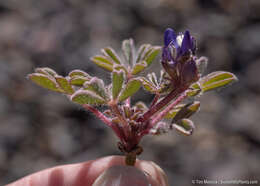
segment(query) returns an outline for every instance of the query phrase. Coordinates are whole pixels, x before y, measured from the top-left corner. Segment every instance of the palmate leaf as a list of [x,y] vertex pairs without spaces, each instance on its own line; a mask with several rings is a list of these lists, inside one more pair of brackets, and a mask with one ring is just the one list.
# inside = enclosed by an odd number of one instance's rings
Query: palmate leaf
[[106,100],[102,98],[102,97],[98,95],[94,92],[89,90],[79,90],[77,91],[71,96],[71,100],[76,103],[81,104],[83,104],[98,105],[105,104],[106,102]]
[[134,60],[133,62],[134,58],[135,48],[133,39],[129,38],[131,39],[124,40],[122,43],[122,49],[125,59],[129,66],[133,66]]
[[125,74],[123,70],[118,70],[120,71],[114,70],[112,74],[112,95],[114,100],[117,99],[118,96],[122,89],[123,84],[125,76],[124,74]]
[[114,50],[112,48],[108,47],[106,48],[105,48],[101,50],[103,54],[104,55],[111,58],[116,64],[121,64],[121,60]]
[[158,90],[156,86],[157,85],[155,85],[150,81],[144,77],[141,77],[140,79],[142,83],[144,89],[150,92],[155,94],[156,92],[157,94]]
[[46,67],[42,67],[44,68],[36,68],[35,71],[37,73],[45,74],[45,75],[53,77],[56,75],[58,75],[55,71],[50,68]]
[[128,83],[127,83],[125,87],[121,93],[119,97],[119,100],[120,102],[125,100],[129,97],[133,95],[139,90],[141,86],[141,82],[140,79],[136,78],[131,79]]
[[148,66],[146,61],[142,61],[140,62],[135,64],[132,70],[131,74],[134,75],[135,75],[141,72]]
[[144,57],[144,61],[148,62],[147,63],[147,66],[149,66],[157,56],[161,50],[161,47],[155,46],[154,46],[150,48],[147,52]]
[[95,92],[95,94],[96,94],[106,100],[108,100],[109,97],[103,81],[104,80],[98,79],[100,78],[93,77],[90,81],[86,81],[83,86],[84,88],[82,89],[87,90],[89,90]]
[[91,78],[82,76],[76,75],[72,77],[69,82],[70,82],[71,85],[78,86],[83,86],[84,83],[90,80],[90,79]]
[[144,57],[147,52],[151,46],[150,44],[144,44],[140,46],[137,53],[137,57],[136,62],[138,63],[144,60]]
[[90,79],[91,77],[89,74],[81,70],[76,69],[76,70],[71,71],[68,76],[72,78],[76,76],[80,76],[85,77]]
[[55,76],[56,81],[61,89],[65,92],[63,93],[72,94],[74,93],[74,90],[69,82],[65,77],[60,76],[56,75],[58,76]]
[[40,86],[44,88],[46,88],[53,91],[60,92],[62,91],[59,88],[59,87],[54,78],[53,78],[41,73],[31,73],[33,74],[29,74],[27,77],[35,83]]
[[141,72],[147,68],[152,63],[159,53],[161,49],[161,47],[157,47],[157,46],[152,47],[149,45],[142,45],[139,50],[135,65],[134,66],[131,73],[134,75],[135,75]]
[[203,92],[205,92],[219,88],[225,86],[234,82],[238,80],[236,76],[230,72],[218,71],[216,72],[211,73],[204,77],[199,80],[200,85]]
[[91,60],[97,65],[101,67],[106,70],[111,72],[113,69],[113,61],[111,61],[111,59],[109,57],[105,56],[98,55],[91,58]]

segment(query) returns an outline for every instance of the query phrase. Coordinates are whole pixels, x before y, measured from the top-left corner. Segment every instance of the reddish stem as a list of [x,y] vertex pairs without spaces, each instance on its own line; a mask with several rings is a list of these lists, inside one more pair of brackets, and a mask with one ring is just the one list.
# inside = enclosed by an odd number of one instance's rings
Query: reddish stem
[[160,96],[159,93],[156,93],[150,106],[150,108],[154,106],[158,100]]
[[170,110],[175,106],[185,99],[187,96],[186,92],[183,92],[177,99],[170,104],[164,109],[163,110],[163,111],[159,113],[154,117],[153,117],[149,127],[150,128],[154,127],[156,124],[157,123],[165,117],[165,115],[167,115]]
[[175,98],[180,94],[187,89],[186,85],[185,87],[179,88],[177,88],[171,91],[168,95],[155,105],[150,108],[142,117],[139,122],[145,122],[150,119],[153,115],[161,109],[168,104]]
[[101,112],[95,108],[87,104],[83,104],[85,105],[82,105],[85,109],[90,111],[94,113],[96,117],[100,119],[102,121],[107,125],[110,127],[112,126],[112,123],[110,119],[108,118]]

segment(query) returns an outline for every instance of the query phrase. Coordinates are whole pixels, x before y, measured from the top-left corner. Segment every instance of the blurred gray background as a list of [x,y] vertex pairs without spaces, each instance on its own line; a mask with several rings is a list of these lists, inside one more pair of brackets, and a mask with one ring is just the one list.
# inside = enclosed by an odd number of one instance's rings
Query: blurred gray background
[[[199,48],[198,55],[208,56],[210,61],[207,72],[219,70],[231,71],[238,76],[239,82],[225,89],[208,93],[201,97],[201,111],[193,118],[197,127],[193,136],[187,137],[183,136],[174,131],[166,135],[157,137],[145,137],[142,142],[144,153],[138,158],[154,161],[164,169],[169,178],[170,185],[191,185],[191,179],[226,180],[237,179],[246,180],[257,180],[260,186],[260,96],[260,0],[128,0],[122,1],[108,0],[104,1],[84,0],[0,0],[0,185],[6,184],[33,172],[57,165],[79,162],[120,153],[116,146],[117,140],[112,132],[90,114],[76,105],[69,102],[66,97],[43,89],[35,85],[26,79],[26,75],[32,72],[35,67],[50,67],[56,70],[59,74],[66,75],[69,71],[80,68],[109,82],[109,74],[98,68],[89,61],[90,56],[98,54],[101,47],[112,46],[119,51],[122,40],[130,37],[134,38],[138,46],[143,43],[149,43],[162,46],[163,32],[168,26],[179,32],[188,28],[197,39]],[[153,97],[141,93],[135,96],[135,100],[143,99],[148,104]],[[151,66],[150,71],[159,67],[158,63]]]

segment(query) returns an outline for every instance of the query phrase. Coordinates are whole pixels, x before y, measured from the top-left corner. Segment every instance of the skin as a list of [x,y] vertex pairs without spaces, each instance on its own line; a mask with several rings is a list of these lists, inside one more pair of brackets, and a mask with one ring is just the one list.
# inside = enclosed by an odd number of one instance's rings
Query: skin
[[[12,183],[7,185],[8,186],[69,186],[91,186],[96,179],[103,171],[112,166],[119,165],[125,165],[123,156],[109,156],[98,159],[76,164],[64,165],[51,168],[32,174]],[[167,178],[165,173],[160,167],[151,161],[137,160],[135,166],[146,174],[148,179],[152,186],[167,186],[168,184]]]

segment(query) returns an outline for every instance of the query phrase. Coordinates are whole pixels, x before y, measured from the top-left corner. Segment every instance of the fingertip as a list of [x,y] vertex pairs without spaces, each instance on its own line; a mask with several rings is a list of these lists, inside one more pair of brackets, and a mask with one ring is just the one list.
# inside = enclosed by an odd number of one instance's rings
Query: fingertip
[[140,169],[146,173],[148,179],[152,185],[153,186],[169,186],[167,177],[165,173],[158,165],[151,161],[146,161],[142,160],[144,161],[139,161],[137,165]]
[[117,166],[113,166],[104,171],[95,181],[93,185],[94,186],[131,186],[135,185],[142,186],[148,186],[150,185],[148,180],[145,174],[141,170],[136,168],[137,167],[121,165],[115,165]]

